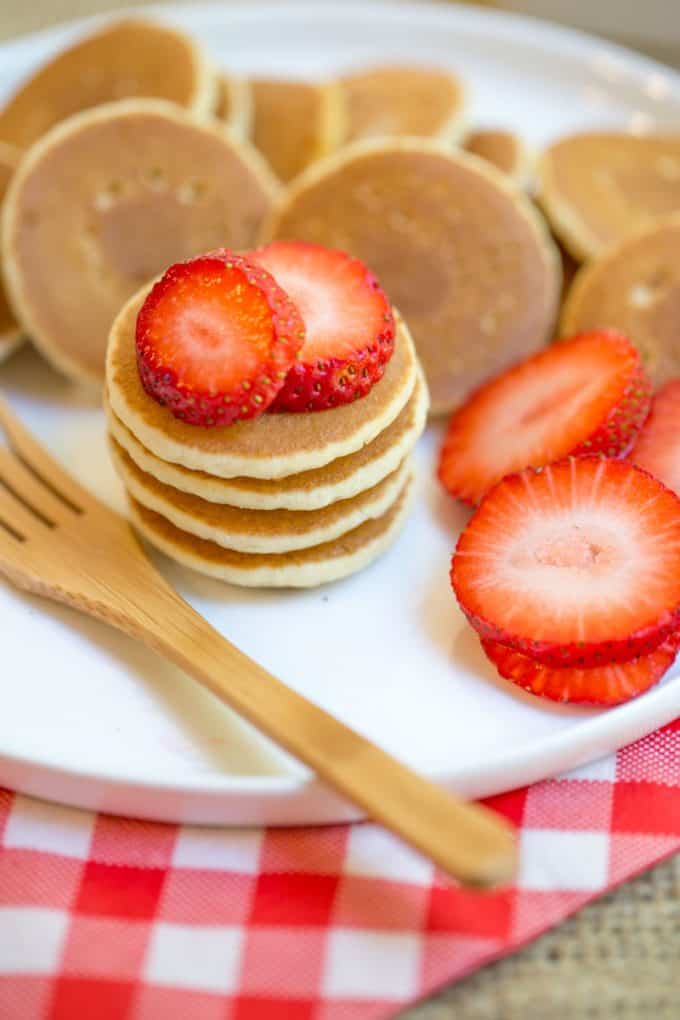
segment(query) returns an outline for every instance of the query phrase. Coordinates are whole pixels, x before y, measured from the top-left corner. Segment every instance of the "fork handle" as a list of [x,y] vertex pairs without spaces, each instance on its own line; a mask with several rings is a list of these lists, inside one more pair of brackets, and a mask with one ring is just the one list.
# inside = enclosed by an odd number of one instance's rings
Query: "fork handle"
[[149,587],[123,628],[162,653],[264,733],[303,762],[376,821],[387,827],[462,883],[482,886],[507,881],[514,875],[516,850],[512,829],[501,816],[480,805],[468,803],[428,781],[268,673],[218,633],[168,586]]

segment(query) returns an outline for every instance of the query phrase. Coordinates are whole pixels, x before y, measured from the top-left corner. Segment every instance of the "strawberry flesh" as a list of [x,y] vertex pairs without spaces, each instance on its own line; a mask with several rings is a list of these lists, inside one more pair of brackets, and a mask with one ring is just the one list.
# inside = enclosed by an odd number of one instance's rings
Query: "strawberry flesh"
[[601,453],[611,457],[624,456],[631,447],[650,409],[651,387],[636,349],[623,335],[600,330],[558,342],[496,377],[476,391],[451,419],[441,454],[437,476],[452,495],[475,506],[492,486],[504,476],[529,466],[539,467],[571,455]]
[[650,475],[626,461],[592,456],[568,459],[540,470],[530,469],[503,479],[484,499],[459,538],[451,567],[451,583],[464,614],[483,639],[498,642],[548,665],[590,667],[650,653],[678,627],[680,619],[680,499]]
[[264,268],[252,264],[242,256],[225,250],[173,265],[152,288],[138,315],[136,330],[137,363],[142,384],[149,395],[169,409],[173,415],[189,424],[208,427],[224,426],[259,415],[274,401],[304,341],[304,326],[295,305]]
[[638,437],[636,443],[627,458],[657,478],[680,496],[680,380],[674,380],[664,385],[653,397],[650,414]]
[[366,395],[383,374],[394,347],[395,326],[390,304],[370,270],[360,261],[342,252],[305,242],[276,241],[248,256],[270,272],[299,308],[306,330],[305,343],[271,409],[278,411],[318,411],[351,402]]
[[672,665],[680,646],[680,632],[676,631],[648,654],[638,656],[626,662],[615,662],[589,668],[548,666],[501,644],[482,640],[483,650],[502,676],[532,694],[555,701],[606,706],[617,705],[641,694],[659,681]]

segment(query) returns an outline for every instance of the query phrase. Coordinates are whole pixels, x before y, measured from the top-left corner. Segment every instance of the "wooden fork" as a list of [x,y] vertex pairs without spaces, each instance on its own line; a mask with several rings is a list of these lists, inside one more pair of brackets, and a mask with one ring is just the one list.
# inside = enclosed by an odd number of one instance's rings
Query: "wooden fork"
[[60,601],[114,626],[160,652],[307,765],[354,803],[463,883],[486,886],[512,878],[515,865],[515,845],[511,830],[503,818],[480,806],[467,804],[420,776],[269,674],[220,635],[175,592],[151,564],[125,519],[103,505],[70,477],[23,427],[0,398],[0,435],[4,432],[8,445],[0,445],[0,572],[20,588]]

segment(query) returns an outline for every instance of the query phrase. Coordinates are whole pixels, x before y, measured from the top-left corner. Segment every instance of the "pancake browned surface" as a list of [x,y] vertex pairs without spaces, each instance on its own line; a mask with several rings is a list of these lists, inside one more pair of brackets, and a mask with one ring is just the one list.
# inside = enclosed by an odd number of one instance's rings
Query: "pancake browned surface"
[[458,77],[443,69],[403,65],[389,65],[362,70],[343,76],[341,80],[347,111],[346,138],[349,142],[370,137],[389,135],[407,135],[433,137],[451,140],[457,137],[462,130],[465,99],[464,89]]
[[561,261],[562,269],[562,306],[565,302],[578,271],[580,265],[567,250],[557,238],[555,238]]
[[512,131],[501,129],[481,129],[470,132],[466,137],[464,144],[465,150],[487,161],[514,180],[522,187],[527,186],[529,174],[529,161],[527,149],[521,138]]
[[377,484],[395,470],[412,449],[424,429],[429,405],[426,387],[423,378],[419,376],[411,398],[396,419],[371,442],[355,453],[339,458],[320,468],[274,480],[256,479],[244,477],[229,479],[218,478],[201,471],[193,471],[157,458],[141,444],[111,410],[107,408],[110,434],[140,468],[161,482],[215,503],[250,509],[307,511],[319,509],[339,500],[346,500]]
[[267,238],[297,238],[347,250],[367,263],[409,324],[426,374],[434,414],[452,410],[485,378],[538,349],[551,335],[560,294],[560,272],[558,254],[540,214],[504,175],[480,159],[464,153],[454,153],[438,143],[414,138],[359,143],[309,169],[286,193],[262,233]]
[[130,506],[133,523],[150,542],[176,561],[204,574],[239,585],[255,587],[311,587],[339,579],[362,569],[374,560],[396,539],[407,518],[413,482],[409,479],[390,509],[380,517],[368,521],[337,539],[306,549],[276,554],[253,554],[236,552],[193,536],[177,528],[164,518],[131,499]]
[[252,140],[281,180],[287,182],[316,160],[335,150],[341,142],[344,134],[344,122],[341,93],[337,83],[331,82],[318,84],[281,79],[252,78],[250,82],[253,105]]
[[569,136],[554,143],[542,155],[538,165],[540,200],[555,232],[578,261],[594,258],[610,245],[643,226],[653,218],[680,210],[680,135],[652,135],[638,136],[622,133],[589,133]]
[[[9,306],[2,281],[2,274],[0,274],[0,362],[4,360],[22,343],[22,334],[14,316]],[[11,177],[18,163],[20,154],[18,150],[11,146],[0,142],[0,202],[2,201]]]
[[609,249],[597,260],[582,268],[577,275],[567,298],[561,321],[561,333],[568,335],[595,328],[610,328],[622,331],[635,343],[641,353],[646,367],[656,386],[680,374],[680,214],[651,224]]
[[113,326],[108,348],[106,374],[108,397],[113,411],[144,447],[163,460],[221,477],[246,477],[273,479],[320,467],[339,457],[354,453],[391,424],[409,400],[417,379],[417,362],[408,330],[398,315],[395,349],[382,377],[364,398],[329,410],[312,413],[288,413],[266,414],[225,427],[201,428],[181,422],[143,390],[138,373],[135,346],[135,327],[137,314],[150,288],[146,287],[122,309]]
[[73,378],[98,383],[103,377],[107,335],[118,309],[141,284],[175,261],[215,247],[249,248],[276,194],[277,184],[258,153],[244,143],[237,143],[219,122],[207,123],[173,105],[157,100],[127,100],[80,113],[53,128],[25,154],[11,182],[3,208],[2,253],[10,303],[26,331],[55,366]]
[[240,138],[250,138],[252,126],[252,94],[250,84],[246,78],[236,75],[223,73],[219,75],[217,86],[217,100],[215,110],[215,115],[226,123],[229,128]]
[[405,463],[377,485],[349,499],[339,501],[317,510],[307,511],[243,509],[207,501],[165,485],[141,470],[115,440],[110,440],[113,462],[129,494],[139,503],[160,514],[176,526],[192,534],[228,548],[251,553],[268,553],[283,552],[310,547],[336,538],[371,518],[381,516],[395,500],[403,485],[407,471]]
[[110,24],[58,54],[21,85],[0,112],[0,140],[25,148],[33,143],[55,124],[80,111],[105,103],[130,97],[143,97],[165,99],[203,114],[212,110],[216,91],[215,75],[193,41],[178,31],[162,24],[140,19],[126,19]]

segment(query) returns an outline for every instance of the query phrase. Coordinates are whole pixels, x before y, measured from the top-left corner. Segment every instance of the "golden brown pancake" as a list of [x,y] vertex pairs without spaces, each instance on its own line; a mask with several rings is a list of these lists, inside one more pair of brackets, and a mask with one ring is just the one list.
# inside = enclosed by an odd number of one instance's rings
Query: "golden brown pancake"
[[649,225],[610,248],[597,260],[580,269],[570,290],[561,318],[561,331],[564,336],[596,328],[609,328],[622,331],[636,344],[655,386],[680,375],[680,213]]
[[579,268],[579,264],[556,237],[554,239],[560,256],[562,268],[562,305],[563,307]]
[[500,129],[480,129],[471,132],[467,135],[464,144],[465,150],[485,160],[510,177],[524,188],[528,182],[528,156],[526,147],[521,138],[512,131]]
[[[574,278],[579,268],[580,263],[576,261],[557,236],[551,230],[551,236],[558,253],[560,261],[562,281],[560,307],[563,307],[565,300]],[[534,199],[535,208],[540,216],[544,217],[539,203]]]
[[286,183],[316,160],[335,150],[341,142],[344,131],[344,120],[341,107],[342,97],[337,83],[316,84],[282,79],[253,78],[250,82],[253,104],[252,141],[265,157],[278,177]]
[[222,479],[160,460],[142,446],[108,406],[107,411],[109,432],[115,441],[124,449],[139,468],[165,484],[215,503],[248,509],[307,511],[319,509],[339,500],[347,500],[379,483],[396,469],[412,449],[425,426],[428,407],[428,397],[424,379],[419,375],[414,391],[406,406],[392,423],[373,440],[355,453],[340,458],[323,467],[273,480],[246,478]]
[[382,286],[409,323],[429,387],[433,414],[454,409],[483,379],[536,350],[550,337],[557,311],[560,289],[559,259],[544,222],[530,202],[501,173],[477,157],[450,151],[440,143],[413,138],[357,143],[310,169],[287,190],[263,230],[263,238],[298,238],[345,250],[362,259],[376,274]]
[[368,521],[337,539],[306,549],[277,554],[252,554],[233,551],[191,535],[177,528],[164,518],[131,499],[130,509],[133,522],[142,535],[172,559],[201,573],[235,584],[252,587],[311,587],[339,579],[362,569],[374,560],[395,540],[406,521],[414,486],[409,478],[394,504],[380,517]]
[[643,226],[653,218],[680,210],[680,134],[635,136],[623,133],[587,133],[561,138],[543,153],[538,165],[540,200],[555,232],[576,259],[582,261],[595,257],[610,245]]
[[216,81],[214,73],[196,45],[182,33],[165,25],[139,19],[125,19],[108,25],[58,54],[19,87],[0,112],[0,139],[22,148],[30,146],[54,125],[75,113],[105,103],[131,97],[163,98],[202,114],[210,112],[215,103]]
[[129,494],[138,502],[162,516],[182,530],[230,549],[252,553],[267,553],[284,552],[310,547],[336,538],[371,518],[381,516],[395,500],[403,487],[407,472],[406,462],[377,485],[347,500],[342,500],[317,510],[307,511],[242,509],[207,501],[163,484],[140,469],[123,449],[110,438],[113,463]]
[[9,184],[11,178],[19,163],[21,156],[21,151],[15,147],[6,143],[0,142],[0,200],[3,198]]
[[266,414],[224,427],[203,428],[181,422],[143,390],[138,373],[135,346],[135,325],[138,312],[148,292],[148,285],[127,303],[114,322],[108,347],[106,373],[108,398],[113,411],[144,447],[162,460],[225,478],[241,476],[274,479],[320,467],[358,450],[391,424],[409,400],[417,379],[417,362],[408,330],[398,316],[395,349],[382,377],[364,398],[322,412]]
[[347,111],[346,140],[349,142],[377,136],[402,135],[433,137],[449,140],[457,138],[462,131],[465,96],[462,84],[456,76],[442,69],[403,65],[391,65],[371,68],[345,75],[341,80]]
[[218,76],[217,91],[217,101],[215,111],[215,115],[222,120],[236,133],[237,137],[246,139],[250,138],[252,125],[252,96],[250,84],[246,78],[230,74],[222,74]]
[[216,247],[250,248],[263,218],[270,208],[278,186],[257,151],[237,141],[217,121],[208,123],[170,103],[157,100],[127,100],[80,113],[53,128],[25,154],[10,184],[3,208],[2,253],[9,299],[18,319],[43,353],[59,369],[76,380],[99,383],[103,377],[107,335],[117,311],[141,284],[174,262]]
[[[2,277],[0,273],[0,362],[6,359],[21,343],[23,338],[19,327],[9,306],[2,282]],[[11,177],[19,160],[20,152],[12,146],[0,142],[0,202],[2,201]]]

